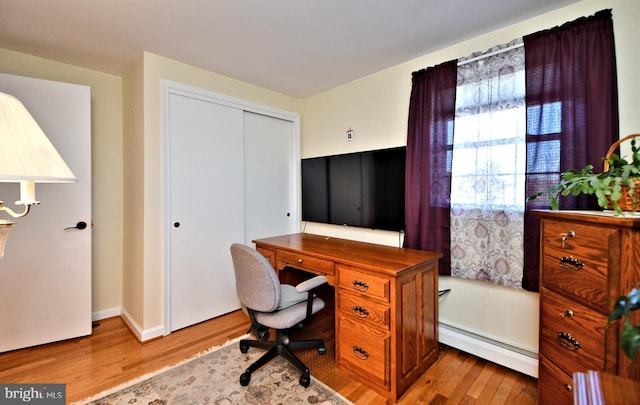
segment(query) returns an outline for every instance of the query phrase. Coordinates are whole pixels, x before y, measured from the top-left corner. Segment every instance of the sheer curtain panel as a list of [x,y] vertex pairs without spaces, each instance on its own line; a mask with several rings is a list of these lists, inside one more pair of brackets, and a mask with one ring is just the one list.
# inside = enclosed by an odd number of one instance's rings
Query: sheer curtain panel
[[455,125],[451,188],[451,274],[457,277],[487,281],[500,285],[521,289],[523,262],[523,231],[525,191],[525,92],[524,51],[521,38],[510,43],[489,49],[484,55],[471,55],[468,61],[461,59],[458,68]]

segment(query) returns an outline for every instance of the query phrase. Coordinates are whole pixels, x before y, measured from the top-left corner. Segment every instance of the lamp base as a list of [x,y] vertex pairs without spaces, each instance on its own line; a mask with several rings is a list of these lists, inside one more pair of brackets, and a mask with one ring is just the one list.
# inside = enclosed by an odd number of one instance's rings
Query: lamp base
[[6,242],[7,241],[9,232],[11,229],[15,224],[16,223],[6,220],[4,220],[0,219],[0,261],[3,257],[4,255],[4,250]]

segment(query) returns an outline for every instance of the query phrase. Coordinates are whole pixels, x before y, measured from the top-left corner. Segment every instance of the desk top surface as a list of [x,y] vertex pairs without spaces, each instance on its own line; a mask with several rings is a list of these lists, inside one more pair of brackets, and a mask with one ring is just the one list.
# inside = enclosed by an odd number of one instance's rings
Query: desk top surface
[[443,255],[439,253],[381,245],[306,233],[298,233],[254,240],[257,245],[290,251],[298,252],[339,263],[388,271],[394,273],[420,265],[438,260]]

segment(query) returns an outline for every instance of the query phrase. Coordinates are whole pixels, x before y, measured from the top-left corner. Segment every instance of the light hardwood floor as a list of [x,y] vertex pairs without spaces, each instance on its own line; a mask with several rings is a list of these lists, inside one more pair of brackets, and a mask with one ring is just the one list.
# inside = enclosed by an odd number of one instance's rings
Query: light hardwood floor
[[[249,324],[245,315],[240,310],[176,332],[164,337],[140,344],[119,317],[102,320],[94,328],[92,336],[0,354],[0,383],[66,383],[68,402],[77,401],[166,366],[179,362],[211,347],[220,345],[245,333]],[[537,383],[534,379],[451,348],[443,347],[441,357],[414,385],[400,400],[399,404],[512,404],[524,405],[537,403]],[[335,369],[333,344],[329,343],[327,356],[317,356],[317,352],[301,354],[314,376],[330,385],[335,377],[338,392],[356,404],[387,404],[383,397]],[[325,317],[316,317],[315,324],[301,329],[318,334],[319,330],[326,341],[333,339],[331,310],[324,310]],[[321,363],[314,363],[318,357],[323,358]]]

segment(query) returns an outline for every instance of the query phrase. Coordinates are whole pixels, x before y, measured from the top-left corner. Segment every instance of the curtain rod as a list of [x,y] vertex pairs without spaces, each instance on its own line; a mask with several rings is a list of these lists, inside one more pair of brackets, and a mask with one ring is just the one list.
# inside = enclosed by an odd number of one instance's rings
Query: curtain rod
[[521,42],[516,44],[484,54],[465,60],[461,61],[457,63],[457,66],[461,66],[479,60],[483,59],[502,53],[515,49],[525,46],[523,42]]

